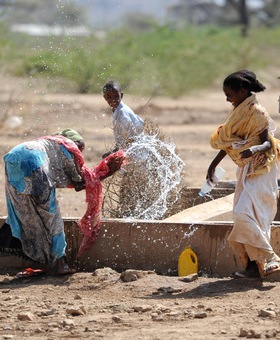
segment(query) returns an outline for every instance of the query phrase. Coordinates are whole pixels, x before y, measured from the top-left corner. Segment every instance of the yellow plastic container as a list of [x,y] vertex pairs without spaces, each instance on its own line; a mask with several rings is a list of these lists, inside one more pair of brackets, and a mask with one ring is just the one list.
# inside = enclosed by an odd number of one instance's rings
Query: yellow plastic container
[[190,247],[186,247],[186,248],[180,255],[178,261],[178,275],[181,276],[187,276],[198,272],[198,263],[197,256],[194,252]]

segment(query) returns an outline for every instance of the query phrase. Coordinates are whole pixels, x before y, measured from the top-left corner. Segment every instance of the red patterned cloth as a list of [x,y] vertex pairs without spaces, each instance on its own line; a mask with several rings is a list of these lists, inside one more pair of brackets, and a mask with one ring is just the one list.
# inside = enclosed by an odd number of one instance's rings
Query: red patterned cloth
[[79,258],[82,254],[92,246],[98,234],[100,227],[100,221],[102,202],[103,202],[101,178],[109,174],[111,168],[106,164],[114,158],[125,157],[124,151],[120,150],[110,155],[103,160],[102,160],[100,164],[90,169],[84,163],[83,155],[74,142],[67,138],[59,135],[47,136],[41,138],[53,140],[62,145],[73,155],[76,166],[80,174],[85,181],[87,209],[83,217],[78,222],[80,229],[84,236],[84,237],[78,251],[77,257]]

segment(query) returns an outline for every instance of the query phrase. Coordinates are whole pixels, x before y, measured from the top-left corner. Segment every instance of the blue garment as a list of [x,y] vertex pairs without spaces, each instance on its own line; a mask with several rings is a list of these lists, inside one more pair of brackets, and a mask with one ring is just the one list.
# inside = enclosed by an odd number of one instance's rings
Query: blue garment
[[64,226],[56,196],[56,188],[61,188],[69,186],[73,181],[76,182],[82,180],[76,168],[72,155],[64,146],[59,144],[54,141],[45,139],[40,139],[34,141],[22,143],[15,147],[8,153],[4,156],[6,180],[6,197],[8,214],[7,221],[11,228],[12,235],[21,241],[23,252],[33,260],[51,265],[58,259],[65,254],[66,244],[64,230]]

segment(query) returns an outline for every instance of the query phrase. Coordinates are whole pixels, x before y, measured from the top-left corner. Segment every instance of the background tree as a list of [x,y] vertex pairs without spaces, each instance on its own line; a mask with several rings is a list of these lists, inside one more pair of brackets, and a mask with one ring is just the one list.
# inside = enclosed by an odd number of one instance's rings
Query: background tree
[[239,17],[237,23],[241,25],[241,35],[243,36],[247,36],[249,28],[250,23],[249,10],[248,12],[247,1],[245,0],[226,0],[225,7],[231,7],[235,9]]

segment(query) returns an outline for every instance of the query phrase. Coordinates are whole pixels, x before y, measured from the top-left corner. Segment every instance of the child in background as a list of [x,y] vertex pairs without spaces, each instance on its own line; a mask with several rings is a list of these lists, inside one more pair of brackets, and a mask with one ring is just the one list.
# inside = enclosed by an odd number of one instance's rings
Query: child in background
[[278,186],[277,182],[278,174],[278,141],[272,136],[275,129],[274,123],[266,111],[258,102],[254,93],[264,91],[265,87],[257,79],[255,73],[247,70],[242,70],[229,75],[224,81],[223,88],[226,98],[233,106],[224,123],[211,135],[210,142],[212,148],[220,150],[208,168],[207,176],[211,181],[216,167],[226,155],[229,155],[237,166],[237,181],[235,191],[233,212],[234,226],[228,238],[229,243],[241,261],[245,270],[234,272],[234,277],[238,278],[266,276],[280,271],[280,258],[273,250],[270,243],[271,225],[277,210]]
[[113,128],[115,141],[116,145],[114,150],[106,153],[101,157],[104,158],[110,154],[120,149],[125,149],[127,143],[132,137],[140,134],[143,130],[143,119],[136,115],[130,107],[123,103],[122,98],[123,98],[123,94],[120,83],[116,80],[110,80],[103,86],[103,94],[104,98],[112,109],[113,117]]

